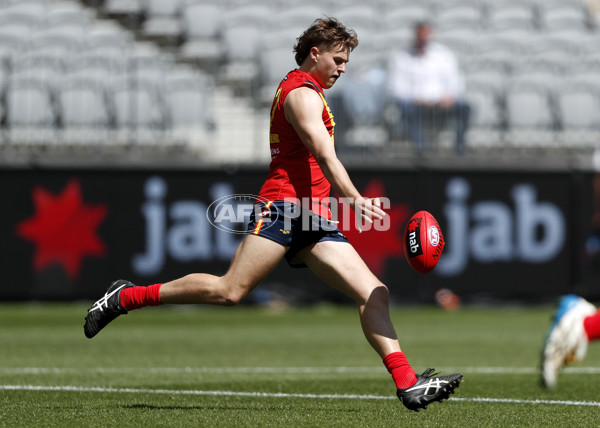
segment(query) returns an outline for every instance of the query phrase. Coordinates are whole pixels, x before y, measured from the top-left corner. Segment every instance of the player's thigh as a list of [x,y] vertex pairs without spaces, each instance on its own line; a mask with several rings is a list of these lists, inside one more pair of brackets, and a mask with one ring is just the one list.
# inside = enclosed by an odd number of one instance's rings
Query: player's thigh
[[296,256],[301,260],[324,281],[351,297],[359,303],[364,303],[369,297],[375,288],[384,286],[381,282],[371,271],[350,243],[336,241],[322,241],[301,250]]
[[249,234],[242,240],[235,253],[229,268],[223,279],[232,284],[237,284],[245,288],[252,289],[267,277],[270,272],[274,269],[284,256],[288,248],[276,242],[266,238]]

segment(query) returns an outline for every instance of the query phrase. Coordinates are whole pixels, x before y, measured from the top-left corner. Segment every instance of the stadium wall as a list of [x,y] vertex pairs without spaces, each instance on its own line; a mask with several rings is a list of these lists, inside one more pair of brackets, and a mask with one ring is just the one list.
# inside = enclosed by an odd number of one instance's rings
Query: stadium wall
[[[450,288],[465,301],[515,301],[544,302],[566,292],[576,292],[593,299],[600,297],[598,261],[594,257],[592,218],[592,173],[570,170],[514,171],[430,169],[354,168],[349,171],[360,191],[367,196],[388,195],[390,220],[388,231],[345,232],[374,272],[389,286],[395,303],[428,302],[438,288]],[[260,168],[184,170],[169,168],[141,169],[3,168],[0,172],[0,186],[6,207],[0,213],[2,255],[0,300],[66,300],[97,298],[111,280],[124,277],[142,285],[161,282],[192,272],[224,273],[242,234],[223,231],[223,222],[214,227],[216,200],[228,200],[229,195],[243,195],[233,201],[243,206],[224,213],[229,228],[237,233],[248,211],[244,206],[259,189],[266,172]],[[446,239],[445,253],[433,273],[422,275],[411,270],[404,259],[402,245],[403,228],[410,215],[419,210],[429,210],[439,221]],[[324,299],[336,302],[349,302],[346,298],[324,284],[306,269],[292,269],[284,261],[248,300],[262,302],[276,297],[297,303],[310,303]]]

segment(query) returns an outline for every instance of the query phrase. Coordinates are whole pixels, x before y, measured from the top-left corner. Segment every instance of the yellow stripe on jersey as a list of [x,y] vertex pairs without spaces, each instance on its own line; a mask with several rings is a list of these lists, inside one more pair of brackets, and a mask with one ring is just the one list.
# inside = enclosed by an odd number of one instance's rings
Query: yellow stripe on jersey
[[322,100],[326,110],[329,116],[330,122],[331,120],[332,130],[331,138],[334,143],[334,136],[335,124],[334,117],[323,94],[322,93],[318,91],[318,93]]
[[[270,129],[272,129],[272,125],[275,113],[278,105],[282,90],[281,86],[277,91],[275,97],[270,116]],[[277,134],[270,134],[270,144],[275,144],[280,142],[279,135]]]

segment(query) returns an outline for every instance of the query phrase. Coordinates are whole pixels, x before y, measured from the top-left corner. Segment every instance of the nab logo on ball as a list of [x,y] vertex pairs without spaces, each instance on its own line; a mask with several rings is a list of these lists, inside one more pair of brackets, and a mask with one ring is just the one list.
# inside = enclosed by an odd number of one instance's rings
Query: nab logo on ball
[[420,225],[423,218],[416,218],[413,216],[410,220],[406,229],[405,235],[405,252],[408,258],[413,258],[419,256],[423,254],[421,243],[421,231]]
[[404,247],[406,259],[412,268],[422,273],[426,273],[432,270],[437,264],[444,248],[444,239],[437,221],[428,211],[419,211],[411,217],[405,230],[404,241]]

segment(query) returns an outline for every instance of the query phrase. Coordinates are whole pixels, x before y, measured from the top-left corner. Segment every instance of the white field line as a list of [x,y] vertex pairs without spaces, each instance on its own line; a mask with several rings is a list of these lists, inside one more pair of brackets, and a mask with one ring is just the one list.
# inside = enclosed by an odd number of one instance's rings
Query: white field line
[[[78,368],[52,367],[0,367],[0,374],[91,374],[95,373],[102,374],[120,373],[187,374],[308,374],[372,374],[387,373],[383,366],[379,367],[211,367],[157,367],[151,368],[129,367],[100,367]],[[465,374],[537,374],[541,371],[535,367],[443,367],[437,369],[444,373],[459,372]],[[566,367],[560,374],[600,374],[600,367]]]
[[[0,385],[0,390],[9,391],[40,391],[63,392],[85,392],[110,393],[155,394],[207,396],[222,396],[268,398],[297,398],[320,399],[345,399],[368,400],[396,400],[396,397],[371,395],[329,394],[308,394],[286,393],[245,392],[227,391],[180,390],[161,389],[88,387],[72,386],[47,386],[25,385]],[[450,401],[465,402],[492,403],[517,404],[578,406],[600,407],[600,402],[559,400],[530,400],[503,398],[487,398],[483,397],[467,398],[457,398],[451,397]]]

